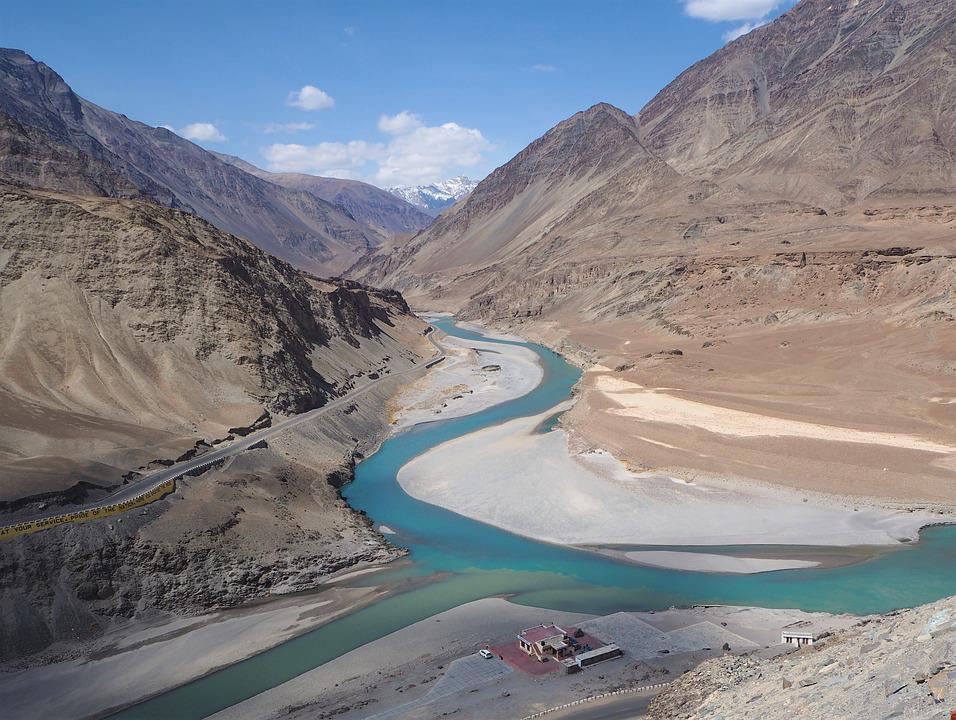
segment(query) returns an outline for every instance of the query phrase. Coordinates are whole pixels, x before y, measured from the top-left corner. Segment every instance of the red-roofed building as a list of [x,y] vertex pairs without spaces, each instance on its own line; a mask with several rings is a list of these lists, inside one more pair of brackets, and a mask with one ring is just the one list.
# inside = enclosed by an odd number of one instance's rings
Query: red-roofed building
[[565,631],[553,624],[543,624],[531,628],[527,628],[517,635],[519,648],[530,656],[561,658],[573,655],[573,649],[570,637]]

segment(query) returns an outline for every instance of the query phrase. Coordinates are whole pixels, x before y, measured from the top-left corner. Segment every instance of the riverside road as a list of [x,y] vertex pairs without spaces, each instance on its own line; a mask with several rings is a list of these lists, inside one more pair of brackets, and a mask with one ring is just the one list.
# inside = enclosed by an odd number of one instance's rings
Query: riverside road
[[148,494],[168,482],[198,469],[204,468],[234,456],[256,444],[294,427],[311,421],[325,414],[349,404],[385,380],[408,375],[433,366],[444,359],[445,355],[429,335],[430,341],[436,349],[435,355],[404,370],[379,377],[320,407],[279,421],[268,427],[251,433],[226,445],[146,475],[103,498],[92,502],[67,508],[60,508],[28,517],[17,518],[16,522],[0,527],[0,531],[15,526],[31,525],[41,521],[89,510],[99,510],[116,504],[134,500]]

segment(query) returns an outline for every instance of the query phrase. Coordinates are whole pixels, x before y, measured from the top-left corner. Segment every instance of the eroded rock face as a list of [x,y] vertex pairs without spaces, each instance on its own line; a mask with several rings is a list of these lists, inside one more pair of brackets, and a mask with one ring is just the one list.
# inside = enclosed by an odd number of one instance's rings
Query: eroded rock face
[[[278,412],[297,412],[321,405],[344,378],[323,377],[310,354],[332,351],[329,345],[337,339],[356,346],[381,334],[375,323],[388,319],[390,312],[407,313],[407,305],[393,293],[378,293],[358,285],[321,282],[305,277],[286,264],[188,214],[139,203],[61,197],[9,188],[3,190],[0,224],[5,260],[0,276],[8,322],[41,324],[45,311],[55,315],[59,309],[24,305],[26,286],[72,295],[90,307],[85,317],[91,333],[108,324],[155,370],[162,354],[176,350],[196,365],[221,365],[227,381]],[[54,351],[60,371],[81,360],[67,355],[63,336],[36,337],[25,346],[13,347],[8,334],[4,355],[7,365],[31,352]],[[16,372],[11,369],[0,382],[21,396],[40,398],[43,378],[25,378],[15,385]],[[131,358],[127,369],[141,370],[139,358]],[[72,386],[68,393],[81,403],[80,389]],[[210,391],[229,392],[220,387]]]
[[767,658],[729,655],[704,662],[699,667],[674,680],[650,705],[651,717],[661,720],[723,717],[775,720],[794,717],[845,718],[871,716],[923,719],[938,718],[944,707],[946,714],[956,694],[956,664],[953,641],[956,628],[956,604],[950,599],[926,606],[865,619],[860,624],[783,657]]
[[[145,513],[141,511],[86,524],[63,527],[7,542],[0,548],[0,608],[0,660],[34,664],[68,656],[80,649],[76,643],[91,639],[115,623],[162,614],[186,615],[241,605],[252,600],[316,588],[332,573],[362,562],[384,562],[402,554],[374,533],[365,519],[350,512],[327,484],[326,488],[309,488],[324,481],[321,475],[294,465],[248,476],[222,471],[196,479],[170,500],[151,505]],[[214,508],[220,505],[215,495],[242,484],[222,514],[197,506],[211,502]],[[273,472],[286,476],[282,493],[272,496]],[[272,532],[267,532],[258,518],[245,518],[246,513],[268,513]],[[306,514],[293,505],[308,505],[312,513]],[[55,642],[52,651],[35,655]],[[330,503],[334,513],[320,507]]]
[[953,3],[924,0],[805,0],[766,27],[742,37],[685,71],[638,113],[641,137],[649,149],[682,173],[711,177],[721,174],[753,191],[768,187],[791,198],[832,207],[875,197],[916,193],[938,195],[952,190],[956,178],[951,158],[956,142],[956,122],[951,109],[935,102],[954,88]]

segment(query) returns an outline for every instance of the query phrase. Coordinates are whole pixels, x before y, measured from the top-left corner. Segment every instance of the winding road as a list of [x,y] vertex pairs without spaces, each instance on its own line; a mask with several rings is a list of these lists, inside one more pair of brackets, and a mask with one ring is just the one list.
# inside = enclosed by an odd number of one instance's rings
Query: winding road
[[[15,523],[0,526],[0,538],[12,537],[23,532],[35,532],[61,523],[51,523],[46,526],[37,526],[45,521],[69,516],[82,515],[63,522],[82,521],[103,516],[95,512],[120,503],[133,503],[158,490],[165,484],[195,470],[203,469],[235,455],[262,441],[349,404],[384,380],[405,376],[433,366],[445,359],[445,354],[429,333],[428,338],[436,351],[432,356],[404,370],[379,377],[318,408],[280,420],[269,427],[256,431],[203,454],[174,464],[143,476],[107,496],[92,502],[68,508],[59,508],[31,516],[18,518]],[[167,494],[163,493],[148,501],[153,501]],[[144,501],[130,508],[148,504]],[[10,534],[12,529],[18,529],[17,533]]]

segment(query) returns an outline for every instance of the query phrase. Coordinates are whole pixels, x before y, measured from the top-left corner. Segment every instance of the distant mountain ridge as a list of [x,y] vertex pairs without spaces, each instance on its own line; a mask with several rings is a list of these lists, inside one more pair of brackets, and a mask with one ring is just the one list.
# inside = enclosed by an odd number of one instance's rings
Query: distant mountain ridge
[[351,217],[386,237],[402,234],[414,233],[428,226],[433,218],[399,196],[364,182],[346,179],[331,178],[299,173],[277,173],[264,170],[235,156],[213,152],[217,157],[253,175],[286,188],[308,192],[347,211]]
[[426,185],[408,186],[396,186],[388,188],[388,192],[402,199],[420,209],[434,218],[446,209],[471,193],[478,183],[464,176],[458,176],[449,179]]
[[[343,209],[309,192],[287,188],[264,180],[230,164],[165,128],[154,128],[98,106],[76,95],[59,74],[20,50],[0,49],[0,112],[25,129],[31,147],[41,140],[33,130],[46,136],[42,143],[59,146],[59,162],[66,160],[62,147],[70,147],[93,160],[75,155],[72,170],[60,174],[80,186],[79,177],[95,176],[83,192],[98,190],[105,195],[126,197],[134,194],[166,206],[191,211],[229,233],[244,237],[267,251],[303,269],[320,274],[337,274],[369,249],[381,243],[385,236],[360,222]],[[3,170],[8,180],[34,185],[43,170],[30,158],[36,154],[21,144],[10,145]],[[113,178],[103,186],[106,166],[112,169]],[[6,132],[19,132],[7,121]]]

